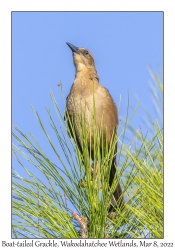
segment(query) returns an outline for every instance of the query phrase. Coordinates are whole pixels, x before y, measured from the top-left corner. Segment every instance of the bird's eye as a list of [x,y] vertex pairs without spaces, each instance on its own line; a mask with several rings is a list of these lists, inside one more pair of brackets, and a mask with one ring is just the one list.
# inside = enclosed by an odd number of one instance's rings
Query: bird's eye
[[85,50],[84,53],[86,55],[88,55],[89,54],[87,50]]

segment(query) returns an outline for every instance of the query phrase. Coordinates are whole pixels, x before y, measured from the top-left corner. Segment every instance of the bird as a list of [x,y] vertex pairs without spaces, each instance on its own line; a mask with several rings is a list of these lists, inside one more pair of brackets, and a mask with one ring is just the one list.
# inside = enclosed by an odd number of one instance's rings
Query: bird
[[[103,146],[107,143],[109,147],[111,141],[114,137],[115,132],[118,125],[118,111],[113,99],[109,92],[107,88],[103,87],[100,82],[95,65],[95,62],[93,56],[89,50],[85,48],[75,46],[67,42],[66,44],[68,45],[72,52],[75,69],[75,78],[70,90],[70,92],[66,99],[66,109],[71,122],[74,126],[75,136],[76,142],[81,152],[83,151],[83,146],[81,140],[82,132],[80,127],[80,122],[78,122],[79,114],[83,114],[85,123],[86,130],[92,129],[88,139],[88,147],[92,160],[94,160],[94,152],[93,148],[94,138],[94,132],[91,119],[94,114],[94,100],[95,102],[95,111],[96,127],[102,130],[102,136],[104,141]],[[116,142],[113,159],[112,161],[109,179],[109,186],[111,187],[116,176],[116,164],[117,142]],[[111,211],[120,197],[122,193],[122,189],[119,182],[113,194],[114,198],[109,210]],[[71,130],[70,125],[69,120],[68,122],[69,130]],[[124,202],[122,197],[120,205]]]

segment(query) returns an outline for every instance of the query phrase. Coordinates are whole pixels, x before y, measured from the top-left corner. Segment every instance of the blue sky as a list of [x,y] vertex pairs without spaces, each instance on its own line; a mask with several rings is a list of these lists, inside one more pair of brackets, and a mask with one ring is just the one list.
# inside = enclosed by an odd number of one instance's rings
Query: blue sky
[[[45,142],[44,136],[30,107],[30,103],[39,114],[48,131],[52,129],[48,126],[49,120],[44,107],[50,108],[54,114],[54,110],[50,98],[50,91],[52,90],[62,113],[64,113],[64,107],[61,95],[61,91],[57,84],[62,81],[65,96],[67,96],[74,79],[75,71],[72,58],[72,54],[65,42],[69,42],[76,46],[85,47],[90,50],[94,57],[97,71],[100,79],[100,83],[107,88],[118,106],[120,95],[122,95],[121,107],[119,113],[119,118],[126,115],[128,92],[129,90],[131,106],[135,107],[138,102],[134,96],[137,95],[153,117],[156,117],[149,95],[149,86],[148,82],[152,80],[147,68],[149,66],[160,75],[163,68],[163,12],[13,12],[12,17],[12,124],[18,127],[26,134],[33,133],[41,144],[45,144]],[[138,129],[141,124],[140,118],[136,115],[133,121],[134,128]],[[21,174],[22,171],[13,160],[13,165]],[[50,149],[44,145],[49,155]],[[141,110],[137,112],[144,116]]]

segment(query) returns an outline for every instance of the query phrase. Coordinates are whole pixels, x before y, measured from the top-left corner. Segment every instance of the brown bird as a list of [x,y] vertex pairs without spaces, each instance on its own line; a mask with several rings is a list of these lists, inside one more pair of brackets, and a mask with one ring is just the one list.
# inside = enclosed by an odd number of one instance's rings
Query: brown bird
[[[91,130],[91,134],[88,139],[88,148],[91,152],[92,161],[94,158],[93,146],[94,140],[94,136],[93,132],[92,119],[94,112],[94,100],[95,102],[96,124],[96,128],[102,129],[103,133],[103,139],[106,142],[102,144],[105,145],[107,140],[108,146],[114,137],[114,136],[118,122],[118,112],[115,104],[108,90],[104,87],[100,85],[99,80],[95,66],[94,59],[90,51],[85,48],[79,48],[69,43],[66,43],[72,51],[74,64],[76,70],[75,79],[73,83],[69,94],[67,98],[67,102],[66,107],[71,121],[74,126],[76,141],[82,153],[81,137],[81,133],[80,122],[78,122],[80,113],[84,115],[85,121],[86,131]],[[109,185],[111,188],[114,178],[116,178],[116,168],[115,163],[116,161],[117,143],[116,144],[110,172]],[[113,195],[116,201],[118,200],[122,192],[120,184],[119,183]],[[69,127],[71,125],[68,123]]]

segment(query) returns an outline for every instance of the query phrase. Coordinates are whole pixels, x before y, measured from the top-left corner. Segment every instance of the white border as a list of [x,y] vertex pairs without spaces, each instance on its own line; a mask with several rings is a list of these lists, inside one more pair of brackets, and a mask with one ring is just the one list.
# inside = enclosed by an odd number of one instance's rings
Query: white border
[[175,168],[174,157],[175,145],[174,141],[175,113],[174,103],[175,97],[175,79],[174,75],[175,71],[175,48],[175,36],[174,34],[175,18],[174,10],[175,4],[173,0],[165,1],[155,1],[151,0],[143,1],[133,1],[129,0],[117,1],[100,1],[100,6],[98,1],[71,1],[63,0],[65,1],[52,0],[48,1],[42,0],[32,0],[28,1],[22,0],[14,1],[16,0],[1,0],[0,3],[0,82],[0,110],[1,117],[0,128],[0,139],[1,137],[0,150],[1,157],[0,164],[1,167],[0,180],[1,200],[0,205],[1,210],[0,215],[0,240],[10,240],[11,234],[11,161],[11,157],[10,153],[11,149],[11,70],[11,11],[79,11],[164,11],[164,40],[165,44],[164,55],[165,94],[165,103],[164,116],[165,132],[164,136],[165,140],[165,195],[165,242],[170,242],[174,241],[175,206],[174,198]]

